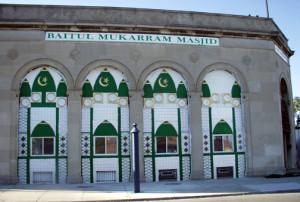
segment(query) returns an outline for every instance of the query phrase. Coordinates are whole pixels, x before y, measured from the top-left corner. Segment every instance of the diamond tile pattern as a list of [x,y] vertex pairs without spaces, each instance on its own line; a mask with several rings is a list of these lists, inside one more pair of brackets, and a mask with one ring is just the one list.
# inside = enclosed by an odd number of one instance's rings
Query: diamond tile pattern
[[59,135],[67,135],[68,131],[68,111],[67,107],[63,107],[65,108],[59,108]]
[[67,135],[60,135],[59,138],[59,156],[67,156],[67,147],[68,149],[67,144]]
[[27,155],[27,134],[25,133],[19,133],[18,142],[18,156],[21,157],[26,157]]
[[204,178],[206,179],[210,179],[212,178],[211,167],[211,157],[209,156],[204,156]]
[[84,156],[90,156],[90,149],[91,151],[90,144],[90,133],[82,133],[81,136],[81,155]]
[[146,182],[152,182],[153,180],[153,169],[152,162],[152,158],[150,157],[151,158],[146,158],[144,159],[145,163],[145,174]]
[[127,107],[121,107],[121,131],[130,131],[129,126],[129,108]]
[[144,155],[151,155],[152,153],[152,141],[151,134],[153,133],[145,132],[144,133]]
[[90,177],[91,174],[90,171],[90,159],[86,158],[83,158],[82,161],[82,171],[83,183],[88,183],[92,182],[90,180],[91,175]]
[[237,151],[240,152],[244,152],[246,150],[245,147],[245,134],[243,128],[243,118],[242,113],[243,115],[242,108],[234,108],[235,117],[236,131],[237,139],[236,137],[237,142],[236,143],[237,147]]
[[131,169],[130,162],[130,158],[122,158],[122,182],[129,182],[130,180],[130,173]]
[[184,109],[180,109],[181,126],[181,132],[189,132],[189,122],[188,109],[186,108],[182,108]]
[[242,155],[238,155],[238,169],[239,177],[244,177],[246,173],[246,167],[245,160],[245,156],[243,153]]
[[209,109],[207,108],[202,107],[201,109],[202,113],[202,126],[203,142],[203,153],[210,153],[210,137],[209,120]]
[[130,143],[131,145],[130,137],[130,133],[128,132],[122,132],[121,135],[121,143],[122,155],[130,155]]
[[152,132],[152,118],[151,109],[143,109],[143,131],[146,132]]
[[28,109],[26,108],[19,108],[19,132],[22,133],[26,133],[27,131],[27,115]]
[[64,184],[66,183],[67,173],[67,159],[59,159],[59,184]]
[[183,176],[183,180],[185,181],[190,180],[190,157],[188,156],[186,156],[182,158],[182,162]]
[[19,159],[18,162],[18,180],[20,184],[26,184],[27,182],[27,160],[25,159]]
[[182,151],[183,154],[190,154],[190,144],[191,146],[190,139],[190,134],[188,133],[182,133],[181,135]]
[[90,132],[90,108],[82,108],[82,123],[81,128],[82,126],[82,132]]

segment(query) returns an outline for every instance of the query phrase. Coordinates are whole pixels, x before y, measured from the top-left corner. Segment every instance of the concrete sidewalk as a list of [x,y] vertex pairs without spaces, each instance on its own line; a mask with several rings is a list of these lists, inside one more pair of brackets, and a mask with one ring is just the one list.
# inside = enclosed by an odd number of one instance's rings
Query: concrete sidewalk
[[208,197],[234,195],[256,194],[261,193],[294,192],[300,192],[300,177],[286,177],[284,178],[250,178],[228,179],[210,180],[192,181],[176,182],[172,181],[166,182],[161,182],[141,183],[141,193],[134,193],[133,183],[94,184],[76,184],[54,185],[14,185],[0,186],[0,201],[103,201],[107,200],[110,201],[149,200],[174,199]]

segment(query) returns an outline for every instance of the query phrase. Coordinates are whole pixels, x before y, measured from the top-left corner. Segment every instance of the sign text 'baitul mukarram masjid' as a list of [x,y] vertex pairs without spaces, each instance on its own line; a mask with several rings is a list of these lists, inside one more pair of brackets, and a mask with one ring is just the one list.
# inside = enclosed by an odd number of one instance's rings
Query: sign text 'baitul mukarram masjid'
[[215,46],[219,46],[219,38],[203,37],[192,37],[188,36],[168,35],[143,34],[135,34],[113,33],[95,33],[61,32],[46,32],[45,40],[58,41],[93,41],[116,42],[126,42],[149,43],[153,43],[176,44],[181,44],[198,45]]

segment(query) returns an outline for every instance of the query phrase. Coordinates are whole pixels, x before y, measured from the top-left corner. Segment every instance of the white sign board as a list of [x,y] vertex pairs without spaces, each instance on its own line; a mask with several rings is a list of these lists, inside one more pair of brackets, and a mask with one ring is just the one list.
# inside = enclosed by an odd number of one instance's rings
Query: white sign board
[[276,45],[275,46],[275,50],[278,55],[287,63],[288,63],[288,58],[280,48]]
[[203,37],[180,36],[176,35],[163,35],[145,34],[141,34],[107,33],[94,33],[72,32],[46,32],[45,40],[50,41],[84,41],[107,42],[124,42],[147,43],[171,44],[183,44],[194,45],[215,46],[219,46],[219,38]]

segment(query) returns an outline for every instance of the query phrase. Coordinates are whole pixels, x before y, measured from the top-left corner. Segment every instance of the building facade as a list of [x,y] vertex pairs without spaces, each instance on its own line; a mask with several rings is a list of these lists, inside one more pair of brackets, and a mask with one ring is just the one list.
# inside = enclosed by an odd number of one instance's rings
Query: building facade
[[168,180],[213,179],[228,177],[260,176],[296,167],[296,148],[293,121],[292,95],[289,58],[294,54],[288,46],[287,39],[271,18],[176,11],[97,7],[39,6],[0,5],[0,69],[1,97],[0,104],[1,116],[0,179],[2,184],[66,183],[129,182],[132,176],[131,144],[132,140],[130,132],[132,123],[136,122],[140,131],[140,159],[141,179],[147,182]]

